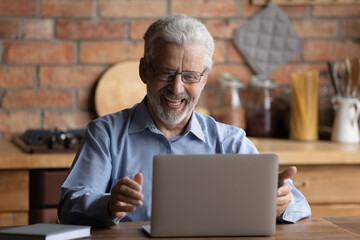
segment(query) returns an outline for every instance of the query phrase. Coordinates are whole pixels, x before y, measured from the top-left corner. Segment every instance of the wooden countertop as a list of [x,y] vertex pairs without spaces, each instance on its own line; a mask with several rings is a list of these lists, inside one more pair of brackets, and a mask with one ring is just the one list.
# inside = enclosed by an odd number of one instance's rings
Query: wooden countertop
[[24,152],[19,148],[11,142],[6,140],[0,140],[0,169],[30,169],[53,168],[70,168],[72,163],[74,159],[75,153],[53,154],[29,154]]
[[[279,163],[283,165],[339,164],[360,164],[360,144],[341,144],[328,141],[321,141],[307,142],[276,139],[271,139],[253,138],[251,139],[261,153],[277,153],[279,156]],[[6,140],[0,140],[0,169],[25,169],[48,168],[70,168],[71,165],[75,156],[75,153],[49,154],[29,154],[25,153],[12,143]]]
[[252,141],[255,145],[260,153],[277,153],[279,156],[279,163],[285,165],[302,165],[333,164],[360,164],[360,144],[344,144],[328,141],[312,141],[312,142],[288,140],[282,139],[273,139],[251,138]]

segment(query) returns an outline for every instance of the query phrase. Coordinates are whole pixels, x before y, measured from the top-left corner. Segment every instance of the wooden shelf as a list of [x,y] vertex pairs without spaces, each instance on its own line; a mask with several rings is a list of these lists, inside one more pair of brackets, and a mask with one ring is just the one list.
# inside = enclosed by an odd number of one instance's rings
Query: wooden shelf
[[[278,5],[305,5],[309,4],[312,5],[331,4],[360,4],[360,0],[272,0],[271,2]],[[251,2],[253,5],[262,6],[266,4],[267,2],[267,0],[251,0]]]

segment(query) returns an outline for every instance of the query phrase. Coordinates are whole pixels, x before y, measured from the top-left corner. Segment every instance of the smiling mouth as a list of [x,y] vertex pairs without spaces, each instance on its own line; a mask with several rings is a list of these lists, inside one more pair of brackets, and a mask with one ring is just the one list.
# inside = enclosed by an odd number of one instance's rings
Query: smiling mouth
[[184,101],[186,100],[184,99],[174,99],[164,96],[164,98],[168,106],[172,108],[179,108]]

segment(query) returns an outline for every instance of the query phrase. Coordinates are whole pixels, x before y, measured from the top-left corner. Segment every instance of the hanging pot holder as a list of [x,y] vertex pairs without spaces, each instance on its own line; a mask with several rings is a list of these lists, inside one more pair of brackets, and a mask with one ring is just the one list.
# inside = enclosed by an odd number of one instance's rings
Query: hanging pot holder
[[242,54],[250,66],[256,74],[266,76],[270,75],[274,71],[282,65],[289,61],[293,57],[302,51],[302,41],[296,32],[291,23],[281,9],[277,6],[269,2],[265,8],[258,14],[235,31],[233,37],[234,44]]

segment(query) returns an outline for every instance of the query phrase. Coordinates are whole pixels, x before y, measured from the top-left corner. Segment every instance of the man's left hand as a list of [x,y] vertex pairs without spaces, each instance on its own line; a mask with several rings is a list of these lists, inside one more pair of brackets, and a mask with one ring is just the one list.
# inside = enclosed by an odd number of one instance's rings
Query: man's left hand
[[292,192],[292,188],[286,181],[286,179],[288,179],[292,177],[296,174],[297,170],[297,168],[293,166],[292,166],[280,173],[279,174],[278,183],[277,198],[277,202],[276,215],[278,216],[282,214],[286,209],[289,205],[292,199],[292,195],[291,190]]

